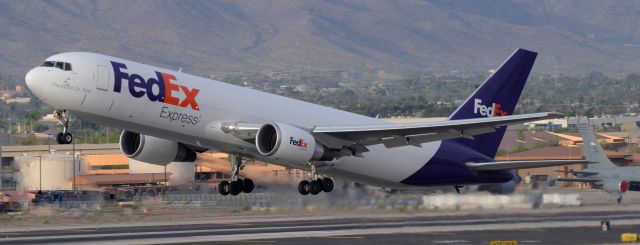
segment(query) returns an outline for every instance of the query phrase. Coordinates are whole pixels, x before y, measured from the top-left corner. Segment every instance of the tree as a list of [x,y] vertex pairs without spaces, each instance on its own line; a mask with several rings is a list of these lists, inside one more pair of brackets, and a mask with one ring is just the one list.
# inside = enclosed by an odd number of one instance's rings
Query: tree
[[39,144],[39,142],[37,138],[33,135],[30,135],[28,136],[22,140],[20,144],[23,145],[35,145]]

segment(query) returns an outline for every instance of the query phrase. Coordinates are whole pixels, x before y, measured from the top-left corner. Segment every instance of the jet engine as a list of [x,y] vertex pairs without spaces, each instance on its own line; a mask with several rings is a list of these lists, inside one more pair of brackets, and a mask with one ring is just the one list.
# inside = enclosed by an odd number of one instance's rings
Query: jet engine
[[636,181],[631,181],[630,180],[629,185],[628,191],[640,191],[640,182]]
[[622,180],[608,179],[610,180],[605,180],[601,182],[602,188],[604,190],[607,192],[612,193],[624,193],[628,190],[629,186],[629,184],[626,180]]
[[160,165],[165,165],[171,162],[190,162],[196,160],[196,154],[194,151],[183,144],[168,140],[151,136],[141,134],[125,130],[121,134],[119,142],[121,151],[128,157],[140,161]]
[[282,160],[301,163],[313,160],[324,161],[328,161],[334,158],[331,150],[325,146],[316,141],[312,134],[309,132],[291,125],[279,123],[272,123],[261,126],[256,135],[256,146],[259,153],[263,155]]

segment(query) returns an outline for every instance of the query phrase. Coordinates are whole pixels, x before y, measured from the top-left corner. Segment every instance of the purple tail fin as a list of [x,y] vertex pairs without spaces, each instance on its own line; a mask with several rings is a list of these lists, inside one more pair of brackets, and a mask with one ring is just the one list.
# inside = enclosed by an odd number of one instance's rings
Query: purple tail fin
[[[536,58],[537,53],[523,49],[518,49],[469,97],[449,118],[449,120],[454,120],[476,118],[512,115]],[[470,147],[490,157],[494,158],[506,130],[506,126],[497,129],[496,132],[474,136],[473,139],[460,138],[454,140]]]

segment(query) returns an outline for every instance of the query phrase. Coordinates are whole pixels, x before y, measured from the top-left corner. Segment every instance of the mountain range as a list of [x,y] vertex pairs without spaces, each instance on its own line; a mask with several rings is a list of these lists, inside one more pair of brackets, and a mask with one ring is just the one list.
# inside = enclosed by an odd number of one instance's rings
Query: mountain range
[[97,52],[177,70],[180,66],[187,72],[203,76],[219,73],[248,73],[291,72],[317,74],[336,72],[351,74],[364,71],[389,73],[402,75],[423,72],[445,72],[453,70],[465,72],[485,72],[496,67],[516,48],[524,48],[540,52],[534,72],[549,74],[580,74],[595,71],[618,75],[636,72],[640,66],[640,1],[544,0],[536,1],[514,0],[459,1],[429,0],[358,0],[350,1],[328,0],[317,1],[293,0],[185,1],[154,0],[115,1],[19,1],[5,0],[0,2],[0,68],[3,74],[21,76],[49,56],[59,52],[76,51]]

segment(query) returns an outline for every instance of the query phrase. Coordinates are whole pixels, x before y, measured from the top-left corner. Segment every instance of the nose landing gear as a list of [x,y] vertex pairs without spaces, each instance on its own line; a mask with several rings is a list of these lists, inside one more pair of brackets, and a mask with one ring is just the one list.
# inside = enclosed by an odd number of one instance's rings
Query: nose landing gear
[[60,131],[56,136],[56,141],[60,144],[71,144],[73,141],[73,136],[69,131],[68,133],[69,125],[69,114],[67,110],[55,110],[53,115],[56,120],[58,120],[57,124],[63,128],[61,133]]
[[317,173],[315,163],[313,162],[308,162],[311,168],[312,176],[312,180],[302,180],[298,185],[298,190],[300,194],[305,195],[311,194],[312,195],[316,195],[323,191],[326,192],[331,192],[334,187],[334,183],[332,179],[327,177],[322,178],[321,179]]

